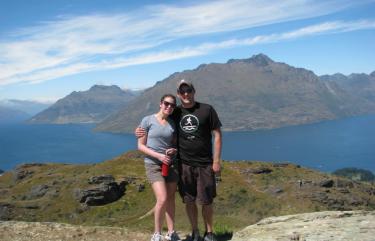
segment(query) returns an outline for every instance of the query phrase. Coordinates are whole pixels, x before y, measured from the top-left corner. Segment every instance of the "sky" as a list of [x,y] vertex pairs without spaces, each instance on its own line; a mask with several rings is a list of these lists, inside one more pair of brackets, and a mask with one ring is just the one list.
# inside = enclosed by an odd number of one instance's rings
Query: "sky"
[[122,88],[137,90],[150,87],[174,73],[196,68],[201,64],[224,63],[231,59],[244,59],[260,53],[265,54],[275,61],[311,70],[318,75],[341,73],[347,75],[353,73],[370,73],[375,71],[375,0],[264,0],[184,1],[78,0],[1,0],[0,7],[0,99],[12,99],[46,101],[55,101],[75,91],[85,91],[95,84],[108,85],[117,85]]

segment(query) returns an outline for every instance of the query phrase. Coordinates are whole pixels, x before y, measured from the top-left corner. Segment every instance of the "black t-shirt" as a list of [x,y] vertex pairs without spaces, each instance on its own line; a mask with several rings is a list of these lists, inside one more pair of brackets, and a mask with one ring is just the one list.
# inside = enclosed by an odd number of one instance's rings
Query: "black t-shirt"
[[175,121],[178,132],[178,152],[180,160],[184,163],[193,166],[206,166],[212,163],[212,130],[216,129],[221,127],[221,123],[216,112],[212,106],[207,104],[196,102],[192,108],[184,108],[180,106],[176,108],[172,116]]

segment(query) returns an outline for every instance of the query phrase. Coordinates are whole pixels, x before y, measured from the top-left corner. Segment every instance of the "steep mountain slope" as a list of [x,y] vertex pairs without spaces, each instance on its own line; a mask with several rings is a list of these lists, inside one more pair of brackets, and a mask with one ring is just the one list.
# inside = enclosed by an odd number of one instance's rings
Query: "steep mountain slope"
[[375,104],[366,102],[359,98],[347,92],[334,82],[321,81],[313,72],[300,68],[295,68],[286,64],[275,62],[265,55],[259,54],[248,59],[230,60],[224,64],[214,64],[202,65],[193,70],[189,70],[174,74],[150,88],[123,109],[107,118],[97,126],[97,130],[116,132],[131,132],[144,115],[150,114],[158,109],[160,95],[168,92],[176,93],[176,83],[182,79],[191,80],[195,85],[197,92],[196,100],[214,105],[223,123],[223,128],[227,130],[242,130],[265,129],[308,123],[366,113],[375,112]]
[[136,96],[132,91],[125,91],[116,86],[105,86],[95,85],[87,91],[77,92],[73,92],[69,95],[59,100],[53,105],[44,111],[31,118],[28,122],[33,123],[54,123],[58,124],[73,123],[96,123],[101,121],[110,114],[120,109]]
[[359,98],[363,98],[363,99],[371,102],[375,102],[375,71],[368,75],[366,74],[352,74],[347,76],[340,74],[328,75],[324,75],[320,77],[321,80],[336,84],[349,93]]

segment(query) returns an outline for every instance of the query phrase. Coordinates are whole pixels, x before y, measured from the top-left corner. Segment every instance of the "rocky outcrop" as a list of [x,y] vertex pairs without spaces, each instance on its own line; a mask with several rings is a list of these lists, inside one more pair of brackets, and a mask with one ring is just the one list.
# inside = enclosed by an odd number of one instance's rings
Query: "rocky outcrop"
[[15,181],[19,181],[27,177],[31,176],[34,172],[29,170],[20,169],[16,169],[14,173],[14,177]]
[[0,220],[10,220],[12,209],[12,205],[7,203],[0,203]]
[[27,164],[23,164],[16,167],[13,172],[14,178],[15,181],[19,181],[31,176],[34,174],[34,170],[31,169],[35,167],[40,167],[45,165],[47,164],[39,163],[29,163]]
[[323,211],[325,212],[308,213],[267,218],[234,234],[232,241],[269,241],[273,240],[284,241],[296,240],[305,241],[327,240],[332,241],[373,241],[375,236],[375,211]]
[[95,176],[90,178],[88,182],[90,183],[88,184],[97,184],[106,183],[110,183],[115,181],[114,177],[111,175],[103,175],[99,176]]
[[75,198],[81,203],[91,206],[102,205],[110,203],[115,201],[122,197],[125,191],[126,187],[128,183],[127,181],[122,181],[119,183],[114,182],[114,177],[110,175],[103,175],[101,176],[96,176],[89,179],[89,184],[99,184],[99,185],[86,189],[75,189],[74,192]]
[[248,168],[242,171],[241,172],[241,173],[246,174],[264,174],[271,173],[272,171],[272,169],[265,167],[259,167],[257,168]]
[[319,187],[324,187],[329,188],[333,187],[334,183],[335,182],[331,179],[327,179],[329,180],[322,180],[319,185],[321,186]]

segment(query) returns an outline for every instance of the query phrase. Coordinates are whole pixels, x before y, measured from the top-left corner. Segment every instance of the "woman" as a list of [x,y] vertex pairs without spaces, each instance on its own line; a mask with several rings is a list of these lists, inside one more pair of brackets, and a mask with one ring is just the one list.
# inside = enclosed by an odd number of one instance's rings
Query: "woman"
[[[177,151],[175,147],[176,137],[176,129],[173,120],[169,118],[173,111],[176,105],[176,99],[174,95],[166,94],[161,99],[158,113],[147,116],[143,118],[140,125],[148,133],[138,139],[138,149],[146,154],[145,163],[146,174],[151,185],[156,198],[156,203],[154,209],[154,213],[155,231],[150,241],[159,241],[163,240],[161,230],[165,213],[168,230],[168,233],[165,237],[166,240],[171,240],[176,241],[180,239],[174,229],[175,203],[175,194],[177,187],[178,175],[177,168],[173,162],[175,155]],[[167,176],[162,176],[162,165],[167,165],[169,167]]]

